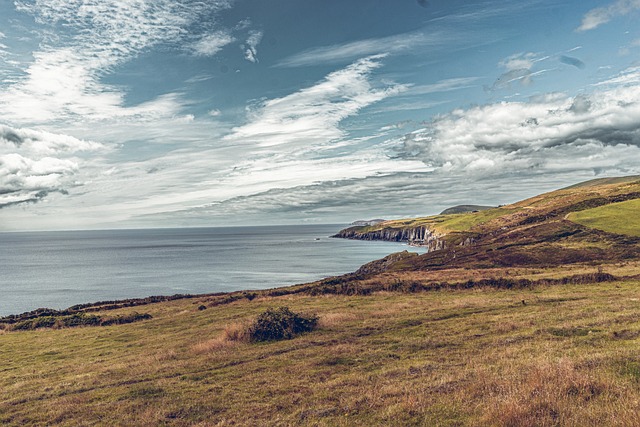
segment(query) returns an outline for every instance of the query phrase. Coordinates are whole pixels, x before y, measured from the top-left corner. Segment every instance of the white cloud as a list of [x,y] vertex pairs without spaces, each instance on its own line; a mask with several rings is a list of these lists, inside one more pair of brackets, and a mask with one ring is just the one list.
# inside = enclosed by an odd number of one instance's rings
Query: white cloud
[[254,63],[258,62],[257,55],[257,47],[261,41],[263,36],[263,32],[255,30],[251,30],[247,39],[245,48],[245,58],[249,61]]
[[0,126],[0,208],[26,203],[33,203],[43,200],[51,193],[56,192],[66,194],[67,189],[81,185],[77,178],[82,160],[75,156],[79,153],[102,151],[106,148],[98,143],[76,139],[70,136],[29,129]]
[[451,36],[440,32],[435,32],[428,34],[420,32],[412,32],[380,38],[371,38],[343,44],[314,48],[281,60],[277,65],[281,67],[295,67],[306,66],[324,63],[333,63],[352,59],[369,55],[402,52],[413,48],[417,46],[436,46],[445,44],[451,41]]
[[[640,85],[620,85],[588,95],[583,94],[572,98],[555,96],[537,99],[528,103],[504,102],[466,109],[458,109],[433,120],[426,129],[414,132],[406,137],[401,152],[405,156],[422,159],[428,164],[437,168],[453,172],[497,174],[512,171],[525,174],[529,171],[560,168],[567,170],[603,169],[624,166],[632,169],[640,155]],[[617,81],[618,85],[628,80],[624,79]]]
[[218,109],[213,109],[208,112],[208,115],[213,117],[217,117],[221,115],[221,111]]
[[632,67],[622,71],[622,72],[617,75],[606,80],[601,82],[595,83],[594,86],[609,86],[613,85],[615,86],[632,84],[630,85],[640,84],[640,67]]
[[[98,226],[142,224],[151,217],[169,217],[193,207],[217,204],[240,197],[249,197],[277,188],[284,190],[328,180],[357,179],[402,171],[409,173],[428,170],[422,161],[414,159],[403,160],[391,158],[390,146],[377,135],[366,138],[350,138],[339,126],[342,119],[356,115],[361,108],[402,90],[402,86],[377,86],[371,80],[371,72],[381,65],[379,57],[364,59],[331,74],[317,84],[284,97],[262,102],[252,112],[249,124],[231,130],[225,139],[215,134],[218,126],[197,126],[191,129],[184,123],[173,122],[167,125],[167,133],[155,134],[155,127],[128,125],[122,136],[111,126],[105,129],[105,139],[120,140],[124,137],[149,141],[168,141],[176,147],[165,155],[147,160],[112,163],[98,159],[89,163],[91,182],[82,185],[83,197],[74,196],[75,191],[61,204],[48,203],[47,208],[70,212],[84,224]],[[100,206],[101,218],[95,218],[95,206]],[[36,215],[41,206],[35,205],[29,209]],[[76,128],[74,134],[91,131]],[[190,140],[196,130],[204,131]],[[54,223],[59,227],[66,224]]]
[[57,134],[38,130],[19,128],[12,128],[4,125],[0,125],[0,152],[2,152],[2,147],[7,147],[11,150],[19,149],[30,153],[50,155],[60,153],[71,153],[87,151],[96,151],[105,149],[104,145],[95,142],[78,139],[67,135]]
[[343,69],[329,74],[323,81],[282,98],[268,100],[261,103],[250,112],[249,123],[233,129],[233,133],[224,138],[228,140],[249,143],[264,147],[283,145],[311,146],[328,143],[342,138],[346,135],[339,127],[340,122],[346,118],[355,114],[363,108],[390,96],[396,95],[407,88],[403,86],[395,85],[378,89],[373,87],[369,80],[370,73],[381,65],[381,55],[362,59]]
[[581,31],[588,31],[596,28],[614,19],[615,17],[625,15],[634,11],[640,9],[640,0],[619,0],[605,7],[601,7],[593,9],[586,13],[583,18],[580,27],[576,30]]
[[[100,120],[125,117],[142,118],[147,115],[167,114],[174,115],[183,107],[176,96],[162,97],[137,106],[124,107],[124,94],[120,88],[103,84],[100,80],[113,69],[154,45],[181,40],[186,35],[188,26],[204,15],[229,6],[229,2],[225,0],[216,0],[208,2],[181,2],[170,0],[141,0],[133,2],[125,0],[36,0],[32,2],[17,0],[15,4],[18,11],[31,14],[42,27],[42,34],[46,35],[49,29],[63,23],[67,31],[58,34],[53,38],[44,37],[39,50],[33,53],[34,60],[24,71],[25,76],[16,81],[0,94],[0,112],[5,120],[10,120],[16,123],[43,123],[65,120]],[[203,51],[206,43],[199,46]]]
[[213,56],[219,52],[222,48],[235,41],[235,39],[229,32],[223,31],[217,31],[213,33],[205,35],[196,42],[191,45],[191,48],[194,54],[198,56]]

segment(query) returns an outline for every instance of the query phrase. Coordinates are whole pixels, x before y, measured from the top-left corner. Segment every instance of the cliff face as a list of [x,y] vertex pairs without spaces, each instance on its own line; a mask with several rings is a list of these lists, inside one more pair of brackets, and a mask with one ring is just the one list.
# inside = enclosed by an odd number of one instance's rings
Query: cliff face
[[401,229],[389,228],[384,228],[379,230],[367,231],[361,230],[365,227],[352,227],[343,230],[331,237],[361,240],[376,240],[396,242],[406,242],[411,245],[425,247],[429,252],[445,248],[445,242],[441,238],[442,236],[436,233],[427,227],[423,226],[419,227]]

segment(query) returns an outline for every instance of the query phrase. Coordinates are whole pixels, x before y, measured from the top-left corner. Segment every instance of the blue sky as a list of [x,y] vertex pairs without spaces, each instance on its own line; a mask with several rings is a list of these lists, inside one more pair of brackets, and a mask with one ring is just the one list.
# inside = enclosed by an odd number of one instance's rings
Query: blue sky
[[205,226],[304,223],[342,223],[370,217],[393,218],[433,214],[458,203],[501,205],[596,176],[640,174],[640,0],[588,1],[537,0],[523,1],[368,0],[308,2],[296,0],[15,0],[0,2],[0,230]]

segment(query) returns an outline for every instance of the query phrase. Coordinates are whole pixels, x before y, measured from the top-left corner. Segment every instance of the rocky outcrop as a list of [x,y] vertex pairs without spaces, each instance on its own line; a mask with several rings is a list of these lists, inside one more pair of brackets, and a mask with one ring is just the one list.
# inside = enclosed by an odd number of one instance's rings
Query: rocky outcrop
[[396,242],[406,242],[411,245],[425,247],[429,252],[446,248],[442,235],[435,232],[428,227],[424,226],[399,229],[395,228],[385,228],[367,231],[364,227],[353,227],[342,230],[332,237],[360,240],[367,240],[372,241],[376,240]]

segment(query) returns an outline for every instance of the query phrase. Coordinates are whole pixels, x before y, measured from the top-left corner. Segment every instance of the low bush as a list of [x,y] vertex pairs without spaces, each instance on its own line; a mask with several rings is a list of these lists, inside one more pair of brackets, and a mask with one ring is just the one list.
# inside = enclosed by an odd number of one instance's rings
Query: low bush
[[226,335],[228,339],[255,342],[269,341],[290,339],[299,334],[312,331],[316,326],[318,322],[318,317],[314,315],[307,315],[293,312],[287,307],[279,307],[277,308],[271,308],[260,314],[255,321],[244,328],[240,331],[228,331]]

